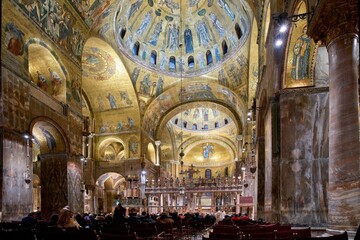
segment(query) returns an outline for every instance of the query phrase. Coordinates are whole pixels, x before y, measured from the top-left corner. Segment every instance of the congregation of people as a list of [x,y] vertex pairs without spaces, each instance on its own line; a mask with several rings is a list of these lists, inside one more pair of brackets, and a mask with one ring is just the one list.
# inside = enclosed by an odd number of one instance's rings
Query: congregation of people
[[[105,214],[73,213],[69,206],[65,206],[58,212],[53,214],[50,219],[44,219],[40,210],[30,213],[19,222],[5,223],[0,223],[0,239],[45,240],[104,240],[127,239],[141,240],[154,239],[200,239],[195,237],[200,235],[202,240],[238,239],[254,240],[253,239],[272,240],[277,239],[288,240],[313,239],[311,228],[307,227],[299,229],[295,228],[290,224],[268,223],[260,219],[255,221],[250,218],[247,213],[229,213],[219,210],[213,213],[195,212],[179,213],[175,211],[166,211],[156,214],[150,214],[145,211],[140,212],[135,208],[126,209],[119,203],[115,208],[113,212]],[[328,240],[333,239],[340,240],[349,238],[346,231],[341,234],[334,236],[330,236],[335,238],[323,238]]]
[[[45,240],[49,239],[56,240],[60,236],[64,239],[64,233],[74,233],[78,232],[87,237],[80,239],[98,240],[109,239],[109,236],[123,234],[129,237],[128,239],[138,239],[142,235],[158,235],[167,232],[167,226],[173,230],[177,228],[183,230],[191,230],[192,234],[208,229],[215,224],[225,219],[237,221],[243,220],[250,221],[250,218],[245,214],[234,214],[230,215],[220,210],[214,213],[189,212],[185,213],[179,213],[175,211],[166,211],[156,214],[150,214],[146,211],[138,212],[138,209],[132,208],[127,210],[119,203],[112,213],[102,214],[78,213],[73,213],[69,206],[65,206],[58,213],[53,213],[50,219],[44,219],[40,210],[30,213],[17,223],[19,228],[23,229],[32,229],[26,239],[41,239]],[[2,224],[1,234],[8,234],[6,224]],[[18,235],[23,239],[26,231],[20,231],[22,235]],[[66,239],[78,239],[78,233],[76,238],[72,238],[67,234]],[[37,238],[29,237],[33,235]]]

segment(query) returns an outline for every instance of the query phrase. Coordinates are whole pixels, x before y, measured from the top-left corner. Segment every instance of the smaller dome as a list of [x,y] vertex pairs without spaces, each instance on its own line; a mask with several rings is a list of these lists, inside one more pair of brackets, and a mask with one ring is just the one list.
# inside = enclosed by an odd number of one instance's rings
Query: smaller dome
[[191,108],[184,111],[176,115],[170,120],[172,124],[176,125],[177,127],[191,131],[209,131],[219,129],[223,127],[228,126],[233,121],[230,117],[224,113],[216,109],[203,107],[199,107],[195,108]]

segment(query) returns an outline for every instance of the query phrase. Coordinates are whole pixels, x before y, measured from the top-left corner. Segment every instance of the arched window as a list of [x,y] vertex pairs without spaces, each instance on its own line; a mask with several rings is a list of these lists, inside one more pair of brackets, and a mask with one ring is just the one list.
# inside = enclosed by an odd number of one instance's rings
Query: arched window
[[227,44],[225,40],[223,40],[222,45],[223,55],[227,54],[228,50]]
[[240,39],[241,38],[243,34],[241,29],[238,23],[235,24],[235,29],[238,39]]
[[176,118],[174,122],[176,126],[178,123],[178,118]]
[[212,54],[210,50],[209,49],[206,53],[207,66],[208,65],[209,65],[213,63],[213,61]]
[[126,28],[122,28],[120,32],[120,35],[121,39],[124,39],[124,37],[126,33]]
[[228,124],[228,119],[225,118],[224,121],[225,125]]
[[193,130],[197,130],[197,124],[193,124],[192,129]]
[[193,68],[195,64],[194,61],[194,57],[193,56],[189,56],[188,59],[188,66],[189,68]]
[[171,56],[169,60],[169,70],[174,71],[176,70],[176,60],[174,56]]
[[203,128],[204,130],[208,130],[208,125],[206,123]]
[[219,123],[217,122],[215,122],[215,128],[219,128]]
[[187,126],[187,122],[185,120],[183,123],[183,127],[186,128]]
[[211,173],[211,169],[206,169],[205,172],[205,178],[207,179],[211,179],[212,174]]
[[139,56],[137,55],[139,55],[140,43],[137,41],[136,41],[133,47],[133,55]]
[[154,65],[156,65],[157,55],[156,51],[153,50],[151,53],[150,59],[150,63]]

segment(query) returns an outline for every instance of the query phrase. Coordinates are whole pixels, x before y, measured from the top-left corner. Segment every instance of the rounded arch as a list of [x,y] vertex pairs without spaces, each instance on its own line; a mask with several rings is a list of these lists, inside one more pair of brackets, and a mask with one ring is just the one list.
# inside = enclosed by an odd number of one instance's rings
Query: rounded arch
[[239,96],[228,88],[216,83],[204,83],[200,82],[194,83],[186,82],[188,83],[179,83],[170,88],[160,95],[152,102],[151,102],[144,115],[143,121],[144,131],[148,133],[152,139],[157,136],[157,132],[163,119],[170,111],[188,103],[195,102],[213,102],[226,107],[233,113],[234,119],[236,119],[236,124],[238,124],[240,130],[244,124],[246,118],[247,106]]
[[[307,36],[308,20],[306,19],[301,19],[295,23],[297,24],[292,24],[289,33],[287,41],[287,51],[286,56],[284,60],[284,71],[282,85],[283,88],[306,87],[313,86],[314,82],[314,72],[316,55],[318,46],[308,34]],[[306,1],[302,0],[298,0],[293,9],[293,14],[302,14],[308,12],[308,6]]]
[[126,181],[125,177],[118,173],[114,172],[106,172],[108,173],[104,173],[97,178],[96,181],[96,185],[103,188],[110,189],[114,189],[115,186],[117,186],[121,185],[122,182],[126,182]]
[[[258,33],[258,29],[255,16],[253,20],[253,25],[251,33],[250,44],[250,52],[253,53],[249,55],[249,86],[248,91],[249,91],[248,95],[250,100],[255,98],[256,90],[257,84],[258,86],[260,68],[259,70],[259,44],[257,43]],[[252,104],[252,101],[248,101],[248,108],[251,108],[250,104]],[[264,59],[266,55],[264,52]],[[266,51],[265,47],[263,51]]]
[[[194,137],[189,139],[182,143],[178,151],[177,155],[181,154],[180,153],[180,149],[183,149],[184,156],[183,161],[184,166],[190,166],[191,164],[197,167],[217,167],[227,165],[234,163],[236,156],[236,146],[231,140],[221,136],[215,136],[209,137],[203,136],[201,137]],[[204,156],[204,149],[210,145],[211,143],[211,156]],[[206,158],[210,160],[208,162]]]
[[[172,119],[177,115],[179,115],[172,124],[178,127],[183,129],[204,131],[210,132],[213,130],[217,130],[222,127],[228,124],[222,124],[223,126],[219,123],[219,127],[215,129],[215,124],[207,129],[200,129],[201,126],[198,126],[199,129],[192,129],[193,123],[188,120],[181,112],[191,109],[196,109],[200,108],[207,109],[213,109],[223,114],[219,114],[219,117],[224,116],[229,116],[228,123],[232,122],[235,126],[236,130],[238,133],[242,132],[242,126],[239,122],[239,118],[235,114],[235,113],[221,103],[217,102],[207,101],[194,101],[196,102],[191,102],[180,105],[173,108],[164,115],[159,122],[158,129],[156,137],[158,138],[161,133],[161,129],[164,129],[165,125]],[[187,126],[184,126],[185,121],[187,122]],[[175,124],[176,119],[178,119],[177,124]],[[183,117],[180,116],[183,115]]]
[[148,143],[147,148],[147,158],[152,162],[155,164],[156,164],[156,151],[153,143],[149,142],[151,143]]
[[126,158],[126,153],[125,148],[126,150],[126,145],[122,139],[117,137],[111,136],[110,137],[106,137],[99,140],[99,144],[97,148],[97,151],[98,159],[104,161],[118,161],[122,159]]
[[30,80],[41,89],[54,97],[58,100],[62,102],[66,102],[66,83],[69,77],[66,68],[59,57],[54,50],[43,41],[36,38],[32,38],[26,43],[25,48],[26,55],[24,60],[25,64],[28,68],[30,76]]
[[44,154],[52,152],[69,152],[70,148],[68,140],[66,135],[62,128],[59,125],[59,124],[51,119],[44,117],[37,117],[31,121],[30,127],[30,131],[31,135],[35,137],[35,141],[38,145],[40,154]]
[[118,134],[119,132],[139,129],[140,125],[140,111],[137,93],[127,69],[119,55],[108,42],[96,37],[91,37],[86,41],[82,58],[82,69],[83,67],[82,84],[83,92],[87,97],[87,102],[91,109],[95,122],[94,131],[101,133],[111,133]]

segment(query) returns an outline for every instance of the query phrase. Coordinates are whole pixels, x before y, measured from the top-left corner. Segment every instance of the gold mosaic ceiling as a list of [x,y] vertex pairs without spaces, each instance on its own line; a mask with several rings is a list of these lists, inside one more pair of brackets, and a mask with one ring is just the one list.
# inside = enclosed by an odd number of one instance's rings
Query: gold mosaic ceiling
[[237,52],[244,44],[249,35],[249,17],[246,11],[246,6],[240,1],[219,0],[215,1],[203,0],[179,1],[153,1],[135,0],[130,3],[125,1],[117,7],[115,23],[115,36],[117,44],[124,54],[133,61],[152,71],[160,72],[164,75],[189,77],[202,75],[217,68]]
[[[168,160],[176,158],[182,141],[196,141],[186,150],[192,160],[202,151],[204,135],[209,137],[210,141],[226,160],[234,160],[235,139],[237,135],[242,134],[244,121],[247,112],[249,68],[249,57],[252,11],[247,1],[213,0],[171,1],[134,0],[128,1],[110,2],[104,6],[103,13],[92,23],[92,37],[87,40],[82,56],[83,76],[83,88],[87,101],[87,111],[95,115],[95,133],[109,133],[141,129],[153,139],[162,140],[162,149],[172,149]],[[182,111],[183,116],[190,112],[188,130],[179,141],[179,122],[175,123]],[[207,128],[205,124],[206,112],[208,112]],[[228,141],[225,147],[217,144]],[[200,118],[193,118],[198,110]],[[163,131],[166,125],[169,131]],[[198,127],[192,130],[194,124]],[[193,153],[188,149],[194,149]]]

